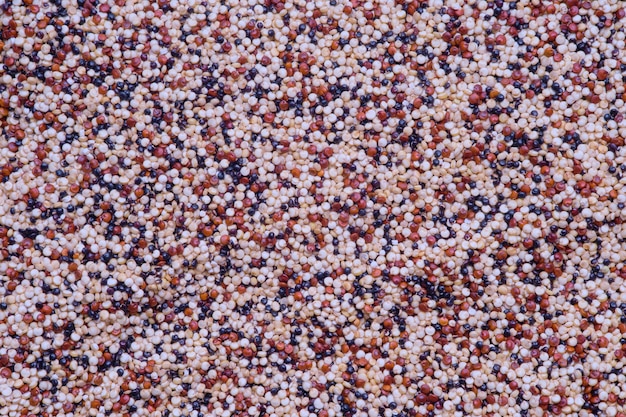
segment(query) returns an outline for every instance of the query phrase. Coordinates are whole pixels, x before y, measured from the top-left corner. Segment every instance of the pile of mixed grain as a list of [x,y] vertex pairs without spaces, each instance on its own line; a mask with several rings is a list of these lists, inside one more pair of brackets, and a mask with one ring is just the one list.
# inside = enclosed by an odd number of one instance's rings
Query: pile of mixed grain
[[626,191],[626,104],[626,6],[619,0],[422,1],[160,0],[12,0],[0,5],[0,415],[13,417],[92,416],[466,416],[602,415],[626,417]]

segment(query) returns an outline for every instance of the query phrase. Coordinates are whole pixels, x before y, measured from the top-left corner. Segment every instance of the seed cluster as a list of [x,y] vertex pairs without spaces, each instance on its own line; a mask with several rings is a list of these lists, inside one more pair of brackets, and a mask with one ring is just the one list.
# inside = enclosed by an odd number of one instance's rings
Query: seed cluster
[[13,0],[0,8],[0,416],[278,416],[593,415],[626,417],[626,237],[625,10],[621,1],[293,0],[108,0]]

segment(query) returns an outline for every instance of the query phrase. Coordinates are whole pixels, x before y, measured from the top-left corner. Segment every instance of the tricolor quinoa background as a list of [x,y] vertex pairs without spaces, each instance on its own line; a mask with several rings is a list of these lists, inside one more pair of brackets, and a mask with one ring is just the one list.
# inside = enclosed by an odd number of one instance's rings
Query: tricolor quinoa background
[[276,1],[55,1],[15,0],[0,4],[0,416],[321,416],[625,416],[626,293],[625,195],[625,10],[621,1]]

